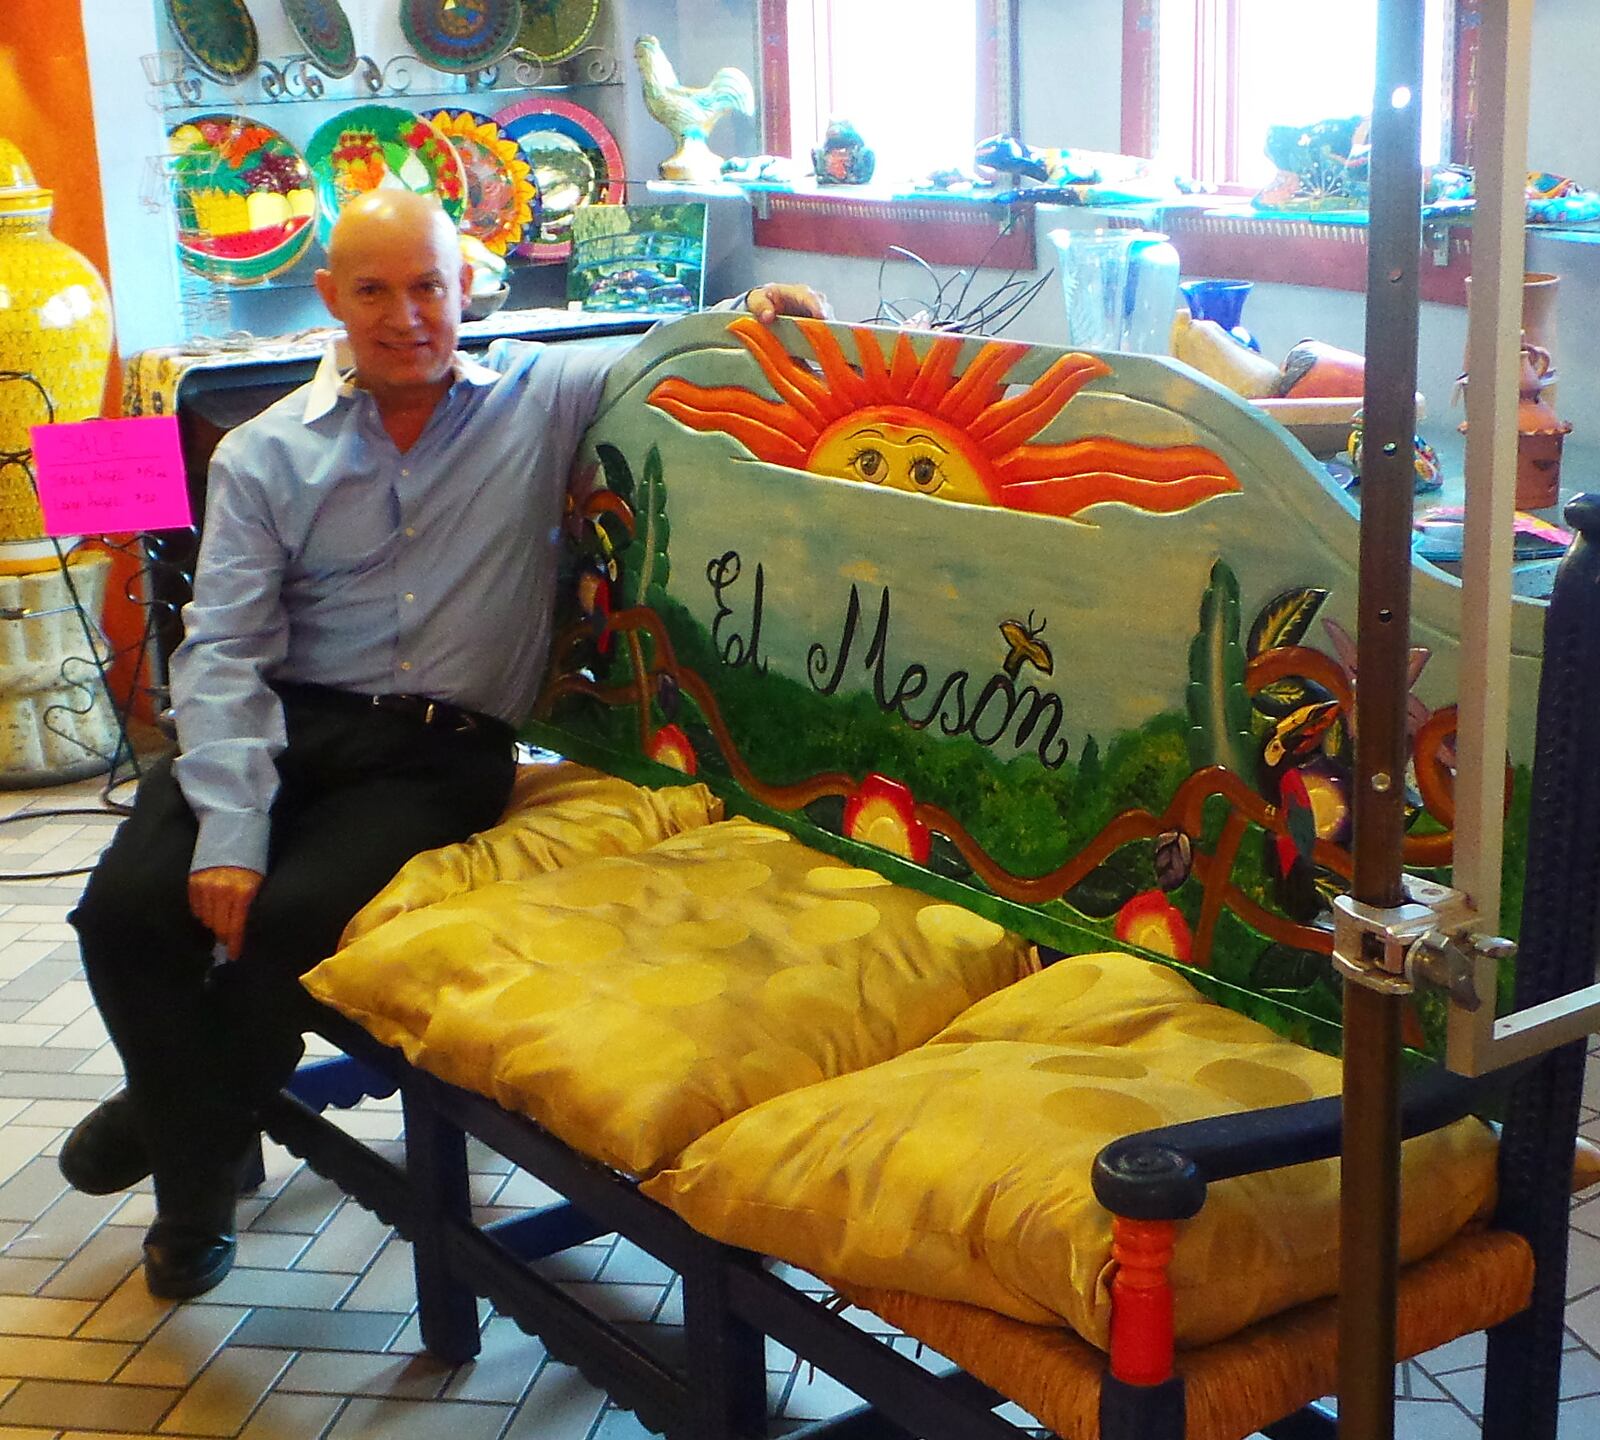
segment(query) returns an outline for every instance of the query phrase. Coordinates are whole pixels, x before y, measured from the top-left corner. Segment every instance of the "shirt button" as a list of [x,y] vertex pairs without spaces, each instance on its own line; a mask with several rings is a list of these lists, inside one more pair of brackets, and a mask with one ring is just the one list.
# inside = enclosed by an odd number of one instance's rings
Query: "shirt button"
[[406,660],[400,662],[399,668],[403,671],[409,672],[412,668],[412,662]]
[[402,468],[400,473],[403,478],[409,478],[410,472],[408,468]]
[[415,601],[415,596],[413,592],[408,592],[404,595],[404,599],[407,603],[411,603]]
[[408,538],[414,538],[416,533],[414,527],[407,526],[404,532]]

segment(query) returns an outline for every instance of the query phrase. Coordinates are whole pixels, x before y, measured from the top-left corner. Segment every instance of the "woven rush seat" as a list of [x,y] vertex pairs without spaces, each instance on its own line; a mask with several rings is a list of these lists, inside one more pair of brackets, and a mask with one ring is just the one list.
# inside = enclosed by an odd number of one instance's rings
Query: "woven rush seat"
[[[1027,1324],[975,1306],[830,1281],[841,1295],[933,1348],[987,1385],[1015,1401],[1064,1440],[1098,1440],[1100,1390],[1106,1371],[1106,1355],[1068,1330]],[[1326,1299],[1303,1305],[1209,1346],[1177,1353],[1177,1371],[1184,1379],[1187,1416],[1185,1440],[1239,1440],[1337,1388],[1337,1301]],[[1460,1236],[1436,1253],[1402,1271],[1398,1300],[1396,1361],[1410,1358],[1464,1334],[1493,1326],[1527,1307],[1535,1267],[1528,1243],[1512,1233],[1482,1230]]]
[[440,899],[415,907],[379,897],[394,912],[303,978],[307,989],[422,1069],[532,1119],[579,1152],[630,1175],[650,1175],[703,1133],[755,1104],[805,1085],[872,1065],[919,1045],[976,1001],[1037,969],[1032,948],[995,923],[800,844],[782,831],[743,819],[695,826],[635,853],[610,854],[549,868],[539,858],[514,868],[507,854],[464,877],[461,857],[441,865]]

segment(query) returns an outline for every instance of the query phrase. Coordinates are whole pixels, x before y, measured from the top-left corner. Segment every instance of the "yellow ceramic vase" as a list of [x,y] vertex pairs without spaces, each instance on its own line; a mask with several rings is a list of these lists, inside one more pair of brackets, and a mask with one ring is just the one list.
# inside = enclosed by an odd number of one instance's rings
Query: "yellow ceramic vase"
[[[100,275],[83,256],[50,233],[53,193],[40,187],[19,148],[0,136],[0,371],[31,374],[42,388],[0,373],[0,458],[29,450],[28,427],[48,420],[47,394],[56,421],[81,420],[99,415],[113,330],[108,294]],[[0,542],[34,540],[42,534],[42,519],[28,477],[20,465],[0,463]]]

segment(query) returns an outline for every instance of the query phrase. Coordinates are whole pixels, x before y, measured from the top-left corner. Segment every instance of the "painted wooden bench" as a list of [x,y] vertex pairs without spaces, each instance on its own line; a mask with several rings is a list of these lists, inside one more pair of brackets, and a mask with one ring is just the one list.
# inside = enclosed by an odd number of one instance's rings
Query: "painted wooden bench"
[[[1357,534],[1352,503],[1285,432],[1194,372],[1160,360],[800,322],[698,317],[653,332],[615,371],[575,475],[559,549],[564,573],[549,673],[529,739],[575,759],[650,785],[695,776],[737,813],[1006,928],[1057,955],[1123,949],[1171,965],[1202,993],[1306,1045],[1335,1050],[1338,1008],[1325,906],[1347,877]],[[966,1366],[933,1377],[775,1277],[748,1251],[715,1242],[534,1123],[414,1067],[337,1013],[308,1005],[308,1022],[367,1067],[334,1101],[398,1085],[405,1100],[407,1164],[401,1171],[314,1113],[328,1093],[281,1100],[269,1130],[414,1241],[425,1343],[450,1360],[477,1351],[476,1295],[485,1295],[656,1429],[701,1440],[764,1434],[763,1331],[829,1370],[878,1406],[805,1433],[1000,1437],[1017,1433],[988,1409],[1007,1393],[1043,1411],[1045,1399],[961,1349],[959,1314],[860,1286],[852,1294]],[[1563,892],[1593,901],[1594,847],[1580,825],[1590,786],[1573,736],[1594,682],[1594,623],[1576,606],[1544,708],[1539,775],[1532,770],[1544,607],[1522,602],[1514,614],[1508,894],[1522,896],[1530,833],[1536,848],[1522,964],[1505,979],[1526,1000],[1572,988],[1594,947],[1593,904],[1569,911]],[[1550,1157],[1571,1156],[1582,1058],[1568,1050],[1513,1077],[1499,1217],[1516,1274],[1534,1274],[1534,1310],[1515,1281],[1494,1353],[1527,1377],[1558,1365],[1566,1190]],[[1100,1200],[1128,1220],[1166,1225],[1198,1209],[1207,1180],[1337,1154],[1336,1100],[1120,1141],[1101,1157]],[[1408,866],[1430,874],[1449,863],[1457,649],[1454,580],[1416,565]],[[628,1235],[684,1277],[684,1356],[663,1356],[581,1306],[522,1262],[613,1231]],[[1097,1354],[1077,1358],[1085,1414],[1108,1435],[1145,1435],[1186,1405],[1170,1351],[1125,1324],[1103,1384]],[[490,1227],[471,1225],[464,1136],[482,1140],[553,1186],[564,1203]],[[1493,1087],[1424,1074],[1407,1124],[1431,1130],[1482,1105]],[[1422,992],[1408,1024],[1419,1051],[1439,1043],[1445,1008]],[[1037,1356],[1041,1373],[1064,1363],[1033,1325],[991,1339]],[[1314,1365],[1285,1388],[1286,1411],[1325,1391]],[[1189,1381],[1192,1435],[1198,1395],[1238,1382],[1227,1367]],[[1159,1281],[1159,1257],[1136,1259],[1124,1230],[1123,1270]],[[1570,566],[1594,568],[1586,542]]]

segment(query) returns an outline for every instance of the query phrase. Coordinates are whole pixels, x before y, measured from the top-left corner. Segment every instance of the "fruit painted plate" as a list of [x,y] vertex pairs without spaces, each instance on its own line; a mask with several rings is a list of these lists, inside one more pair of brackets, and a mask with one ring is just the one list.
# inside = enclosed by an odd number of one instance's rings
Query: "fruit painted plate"
[[513,248],[512,253],[543,261],[563,260],[571,251],[570,225],[573,212],[588,204],[622,204],[625,194],[622,154],[615,139],[596,115],[569,102],[536,96],[513,104],[495,114],[495,122],[515,141],[529,166],[541,199],[542,217],[535,237]]
[[200,115],[170,129],[168,137],[172,197],[178,223],[178,253],[185,267],[207,279],[234,286],[254,285],[294,265],[310,248],[318,204],[312,175],[301,153],[277,130],[235,112]]
[[553,63],[566,58],[581,48],[593,30],[598,15],[600,0],[522,0],[523,16],[515,46],[545,63]]
[[227,84],[237,83],[255,69],[259,56],[258,34],[244,0],[164,0],[167,17],[179,45],[200,70],[212,79]]
[[535,232],[540,216],[540,201],[530,168],[514,139],[508,135],[490,118],[470,110],[444,110],[428,112],[423,116],[451,141],[461,162],[465,186],[464,209],[460,224],[461,231],[477,238],[492,252],[501,256]]
[[405,38],[417,55],[431,67],[450,73],[467,73],[488,67],[501,58],[515,43],[523,18],[521,0],[400,0],[400,22]]
[[330,77],[341,78],[350,74],[355,68],[358,58],[349,20],[338,0],[281,0],[283,10],[312,63]]
[[399,107],[366,104],[338,114],[319,127],[307,145],[306,157],[316,184],[318,202],[317,239],[325,245],[340,209],[362,193],[379,188],[400,188],[436,196],[452,221],[459,223],[463,212],[465,187],[460,160],[451,142],[421,116]]

